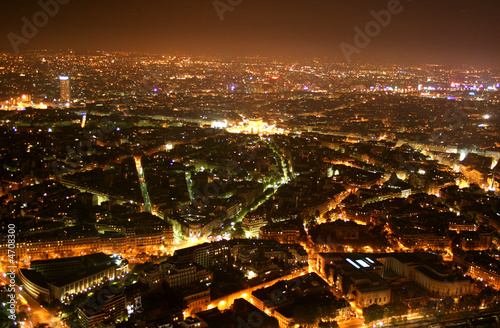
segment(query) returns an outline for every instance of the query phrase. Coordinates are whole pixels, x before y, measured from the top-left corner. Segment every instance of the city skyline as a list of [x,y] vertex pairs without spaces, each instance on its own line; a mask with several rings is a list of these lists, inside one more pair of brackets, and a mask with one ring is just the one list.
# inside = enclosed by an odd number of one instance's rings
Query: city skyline
[[[168,56],[122,52],[31,51],[19,56],[9,52],[0,54],[0,208],[2,235],[0,242],[0,316],[14,328],[14,322],[54,328],[88,328],[112,323],[121,328],[142,324],[148,327],[182,328],[188,326],[216,328],[245,326],[274,328],[301,327],[361,327],[365,325],[421,324],[438,326],[448,323],[465,328],[496,327],[500,296],[500,238],[500,145],[497,140],[500,123],[500,74],[498,70],[430,65],[381,65],[331,62],[322,60],[280,61],[251,57]],[[19,304],[7,303],[10,296]]]
[[[349,59],[356,61],[387,63],[436,64],[497,65],[500,51],[498,37],[499,24],[495,14],[500,11],[500,3],[493,1],[485,1],[479,6],[469,1],[443,1],[438,3],[427,1],[388,0],[372,2],[358,0],[354,2],[337,1],[333,2],[275,1],[268,3],[261,1],[232,1],[232,6],[224,0],[197,2],[150,1],[142,2],[134,1],[110,2],[85,1],[39,1],[18,1],[4,5],[1,31],[0,50],[7,51],[41,49],[57,49],[152,52],[169,54],[178,53],[191,55],[238,56],[253,56],[324,57],[344,62],[347,58],[341,44],[354,46],[358,28],[364,32],[366,26],[377,20],[374,15],[392,6],[397,10],[385,21],[381,18],[379,28],[372,25],[372,36]],[[32,29],[22,27],[36,22]]]
[[426,328],[500,328],[500,56],[498,0],[471,1],[391,0],[270,0],[143,0],[16,0],[4,5],[0,14],[0,195],[0,328],[291,328],[421,327]]

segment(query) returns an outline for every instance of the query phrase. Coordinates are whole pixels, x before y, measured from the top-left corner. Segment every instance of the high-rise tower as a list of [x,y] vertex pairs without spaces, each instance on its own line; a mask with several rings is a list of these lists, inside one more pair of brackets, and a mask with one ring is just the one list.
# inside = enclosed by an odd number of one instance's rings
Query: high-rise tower
[[70,80],[68,76],[59,76],[60,84],[60,97],[62,102],[69,103],[70,101],[70,96],[71,92],[70,85]]

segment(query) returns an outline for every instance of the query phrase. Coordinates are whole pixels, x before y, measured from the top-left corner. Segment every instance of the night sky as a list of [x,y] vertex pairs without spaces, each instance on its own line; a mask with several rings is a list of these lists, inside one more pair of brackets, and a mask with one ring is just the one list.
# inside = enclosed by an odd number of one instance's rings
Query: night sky
[[[48,20],[32,38],[26,38],[27,43],[18,45],[21,51],[32,49],[54,49],[132,51],[171,54],[247,56],[251,55],[305,57],[326,57],[336,60],[345,60],[340,47],[341,41],[353,45],[356,25],[364,30],[366,24],[374,19],[369,11],[386,9],[390,0],[244,0],[231,11],[226,11],[222,22],[211,0],[72,0],[60,6],[59,12]],[[401,0],[402,12],[392,16],[391,22],[372,38],[370,44],[351,57],[354,60],[383,63],[422,63],[488,65],[500,66],[500,0]],[[11,31],[22,38],[23,16],[30,21],[41,8],[36,0],[2,0],[0,51],[14,51],[7,36]],[[240,0],[218,0],[223,3],[238,3]]]

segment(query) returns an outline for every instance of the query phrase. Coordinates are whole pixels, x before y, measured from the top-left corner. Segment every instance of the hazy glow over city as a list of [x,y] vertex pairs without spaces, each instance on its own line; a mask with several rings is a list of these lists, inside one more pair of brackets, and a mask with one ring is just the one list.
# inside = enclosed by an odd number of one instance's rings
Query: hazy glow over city
[[92,1],[42,0],[12,1],[2,6],[0,55],[0,328],[131,328],[211,328],[500,327],[500,285],[500,44],[496,39],[500,2],[387,0],[383,1],[253,1],[231,0],[197,1]]

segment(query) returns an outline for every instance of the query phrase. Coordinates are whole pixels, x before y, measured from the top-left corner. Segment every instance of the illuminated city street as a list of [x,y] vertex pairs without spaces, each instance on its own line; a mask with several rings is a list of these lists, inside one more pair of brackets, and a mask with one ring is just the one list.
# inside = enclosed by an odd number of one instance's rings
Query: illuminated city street
[[136,165],[138,175],[141,188],[141,192],[143,196],[144,200],[145,210],[146,212],[150,212],[152,211],[152,207],[146,182],[144,176],[143,167],[142,169],[141,161],[140,157],[134,157],[134,158]]

